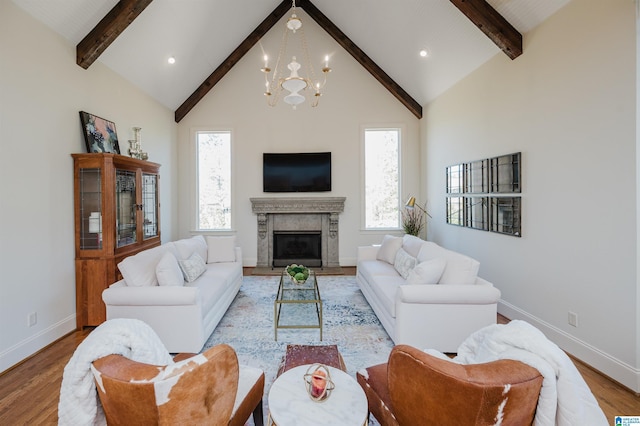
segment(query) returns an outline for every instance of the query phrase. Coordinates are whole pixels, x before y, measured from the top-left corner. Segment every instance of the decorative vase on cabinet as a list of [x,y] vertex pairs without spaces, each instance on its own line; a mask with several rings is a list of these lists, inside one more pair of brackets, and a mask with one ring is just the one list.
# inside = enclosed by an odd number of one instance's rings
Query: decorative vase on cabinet
[[92,153],[88,154],[72,154],[74,161],[74,197],[76,268],[76,305],[77,327],[96,326],[105,321],[107,312],[101,296],[103,290],[122,277],[116,265],[126,257],[160,244],[159,164],[111,153]]

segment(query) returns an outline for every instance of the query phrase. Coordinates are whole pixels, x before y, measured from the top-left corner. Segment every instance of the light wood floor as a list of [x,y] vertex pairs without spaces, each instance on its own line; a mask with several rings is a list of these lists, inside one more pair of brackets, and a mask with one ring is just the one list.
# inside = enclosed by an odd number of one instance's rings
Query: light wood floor
[[[15,367],[0,375],[0,425],[57,425],[57,406],[64,367],[80,342],[91,332],[91,328],[71,333]],[[615,415],[640,416],[640,398],[630,391],[578,361],[573,361],[596,397],[611,425]],[[497,321],[505,324],[509,320],[500,316]],[[246,275],[251,270],[245,270]],[[345,274],[351,274],[349,269]]]

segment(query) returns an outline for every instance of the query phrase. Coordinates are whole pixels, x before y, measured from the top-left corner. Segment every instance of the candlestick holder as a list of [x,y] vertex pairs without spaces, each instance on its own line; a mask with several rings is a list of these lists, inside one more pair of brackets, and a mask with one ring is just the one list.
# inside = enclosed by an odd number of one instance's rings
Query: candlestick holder
[[332,381],[328,368],[322,364],[311,364],[303,377],[304,378],[305,386],[310,398],[315,402],[322,402],[329,398],[336,385]]
[[148,156],[147,152],[142,151],[141,144],[141,127],[134,127],[133,129],[134,135],[134,139],[128,141],[130,146],[129,151],[129,155],[134,158],[145,160],[147,160]]

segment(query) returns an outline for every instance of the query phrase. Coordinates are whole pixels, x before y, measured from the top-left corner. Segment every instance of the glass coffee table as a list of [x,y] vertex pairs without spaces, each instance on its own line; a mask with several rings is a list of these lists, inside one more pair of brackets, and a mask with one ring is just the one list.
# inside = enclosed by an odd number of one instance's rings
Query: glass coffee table
[[322,340],[322,302],[317,282],[317,279],[314,271],[310,269],[308,278],[305,282],[300,284],[293,281],[285,271],[282,272],[274,305],[274,337],[277,342],[279,329],[319,329],[320,335],[320,340]]

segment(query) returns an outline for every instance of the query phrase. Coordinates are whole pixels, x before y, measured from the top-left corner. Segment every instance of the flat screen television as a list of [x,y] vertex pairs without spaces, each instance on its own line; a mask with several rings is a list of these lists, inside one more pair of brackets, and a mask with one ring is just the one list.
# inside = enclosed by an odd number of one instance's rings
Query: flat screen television
[[331,152],[314,152],[312,153],[263,153],[263,192],[320,192],[331,191]]

